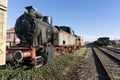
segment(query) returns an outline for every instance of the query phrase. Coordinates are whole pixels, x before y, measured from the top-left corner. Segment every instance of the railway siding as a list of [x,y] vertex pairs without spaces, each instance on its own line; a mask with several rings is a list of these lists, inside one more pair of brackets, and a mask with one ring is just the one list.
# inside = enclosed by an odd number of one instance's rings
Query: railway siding
[[[120,80],[120,76],[119,75],[120,74],[120,62],[119,59],[116,59],[117,57],[115,57],[115,55],[114,56],[112,52],[102,48],[102,51],[99,50],[97,49],[95,49],[96,53],[99,57],[111,80]],[[115,54],[115,53],[114,54]]]
[[99,62],[99,61],[96,57],[96,56],[92,51],[90,48],[87,50],[87,52],[89,55],[83,64],[82,64],[78,67],[76,69],[72,75],[69,80],[109,80],[107,76],[106,78],[106,72],[105,74],[103,68],[102,68],[100,63]]
[[105,52],[116,58],[116,59],[120,60],[120,54],[116,53],[118,52],[113,51],[103,48],[100,48],[105,51],[103,52]]

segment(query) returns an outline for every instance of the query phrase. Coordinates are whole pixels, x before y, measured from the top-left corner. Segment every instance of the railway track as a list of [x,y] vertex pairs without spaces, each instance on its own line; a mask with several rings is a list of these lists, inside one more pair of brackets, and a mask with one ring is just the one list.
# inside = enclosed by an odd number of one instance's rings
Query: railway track
[[106,47],[104,48],[109,50],[120,54],[120,49],[111,47]]
[[107,48],[99,48],[102,52],[106,53],[119,61],[120,61],[120,52],[118,50]]
[[100,49],[96,48],[93,48],[93,51],[94,53],[101,63],[101,64],[106,72],[109,79],[107,80],[120,80],[120,56],[117,56],[119,55],[114,52],[103,48],[98,48]]
[[110,80],[110,79],[107,74],[102,65],[101,64],[99,58],[98,60],[96,56],[93,52],[92,49],[89,49],[88,54],[89,52],[89,57],[88,58],[85,62],[85,63],[78,67],[72,75],[70,79],[68,80]]

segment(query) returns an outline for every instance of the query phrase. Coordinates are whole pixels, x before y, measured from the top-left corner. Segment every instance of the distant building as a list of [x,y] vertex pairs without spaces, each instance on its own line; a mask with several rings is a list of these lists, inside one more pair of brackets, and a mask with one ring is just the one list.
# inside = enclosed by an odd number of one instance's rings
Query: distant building
[[6,44],[7,46],[11,46],[19,43],[20,41],[18,37],[16,36],[15,31],[15,27],[11,27],[13,28],[7,29],[7,34],[6,38],[7,36],[6,40]]

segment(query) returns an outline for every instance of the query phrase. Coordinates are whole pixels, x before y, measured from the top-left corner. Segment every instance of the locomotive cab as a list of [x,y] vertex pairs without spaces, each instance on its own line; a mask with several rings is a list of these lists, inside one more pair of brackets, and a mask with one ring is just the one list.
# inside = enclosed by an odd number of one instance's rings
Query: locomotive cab
[[67,32],[72,35],[74,35],[74,30],[72,30],[72,28],[65,26],[60,26],[60,27],[63,31]]

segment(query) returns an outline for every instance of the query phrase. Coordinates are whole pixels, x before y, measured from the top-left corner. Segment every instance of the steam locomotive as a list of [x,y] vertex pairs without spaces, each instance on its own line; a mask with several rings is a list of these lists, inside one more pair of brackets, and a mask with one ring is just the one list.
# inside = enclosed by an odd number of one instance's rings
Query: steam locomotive
[[23,62],[29,64],[31,64],[37,67],[41,66],[45,64],[50,61],[51,61],[58,55],[62,53],[63,54],[70,53],[76,49],[80,47],[80,37],[74,34],[74,32],[70,27],[64,26],[53,26],[52,23],[52,18],[49,16],[44,16],[40,13],[36,12],[35,8],[31,7],[33,6],[28,6],[24,8],[28,9],[27,10],[27,12],[26,12],[17,19],[15,26],[15,32],[17,36],[20,39],[20,43],[16,46],[14,47],[10,47],[9,49],[7,49],[6,61],[10,61],[14,60],[18,62]]
[[110,42],[109,37],[101,37],[97,39],[97,41],[93,42],[96,44],[94,45],[101,46],[108,46]]

